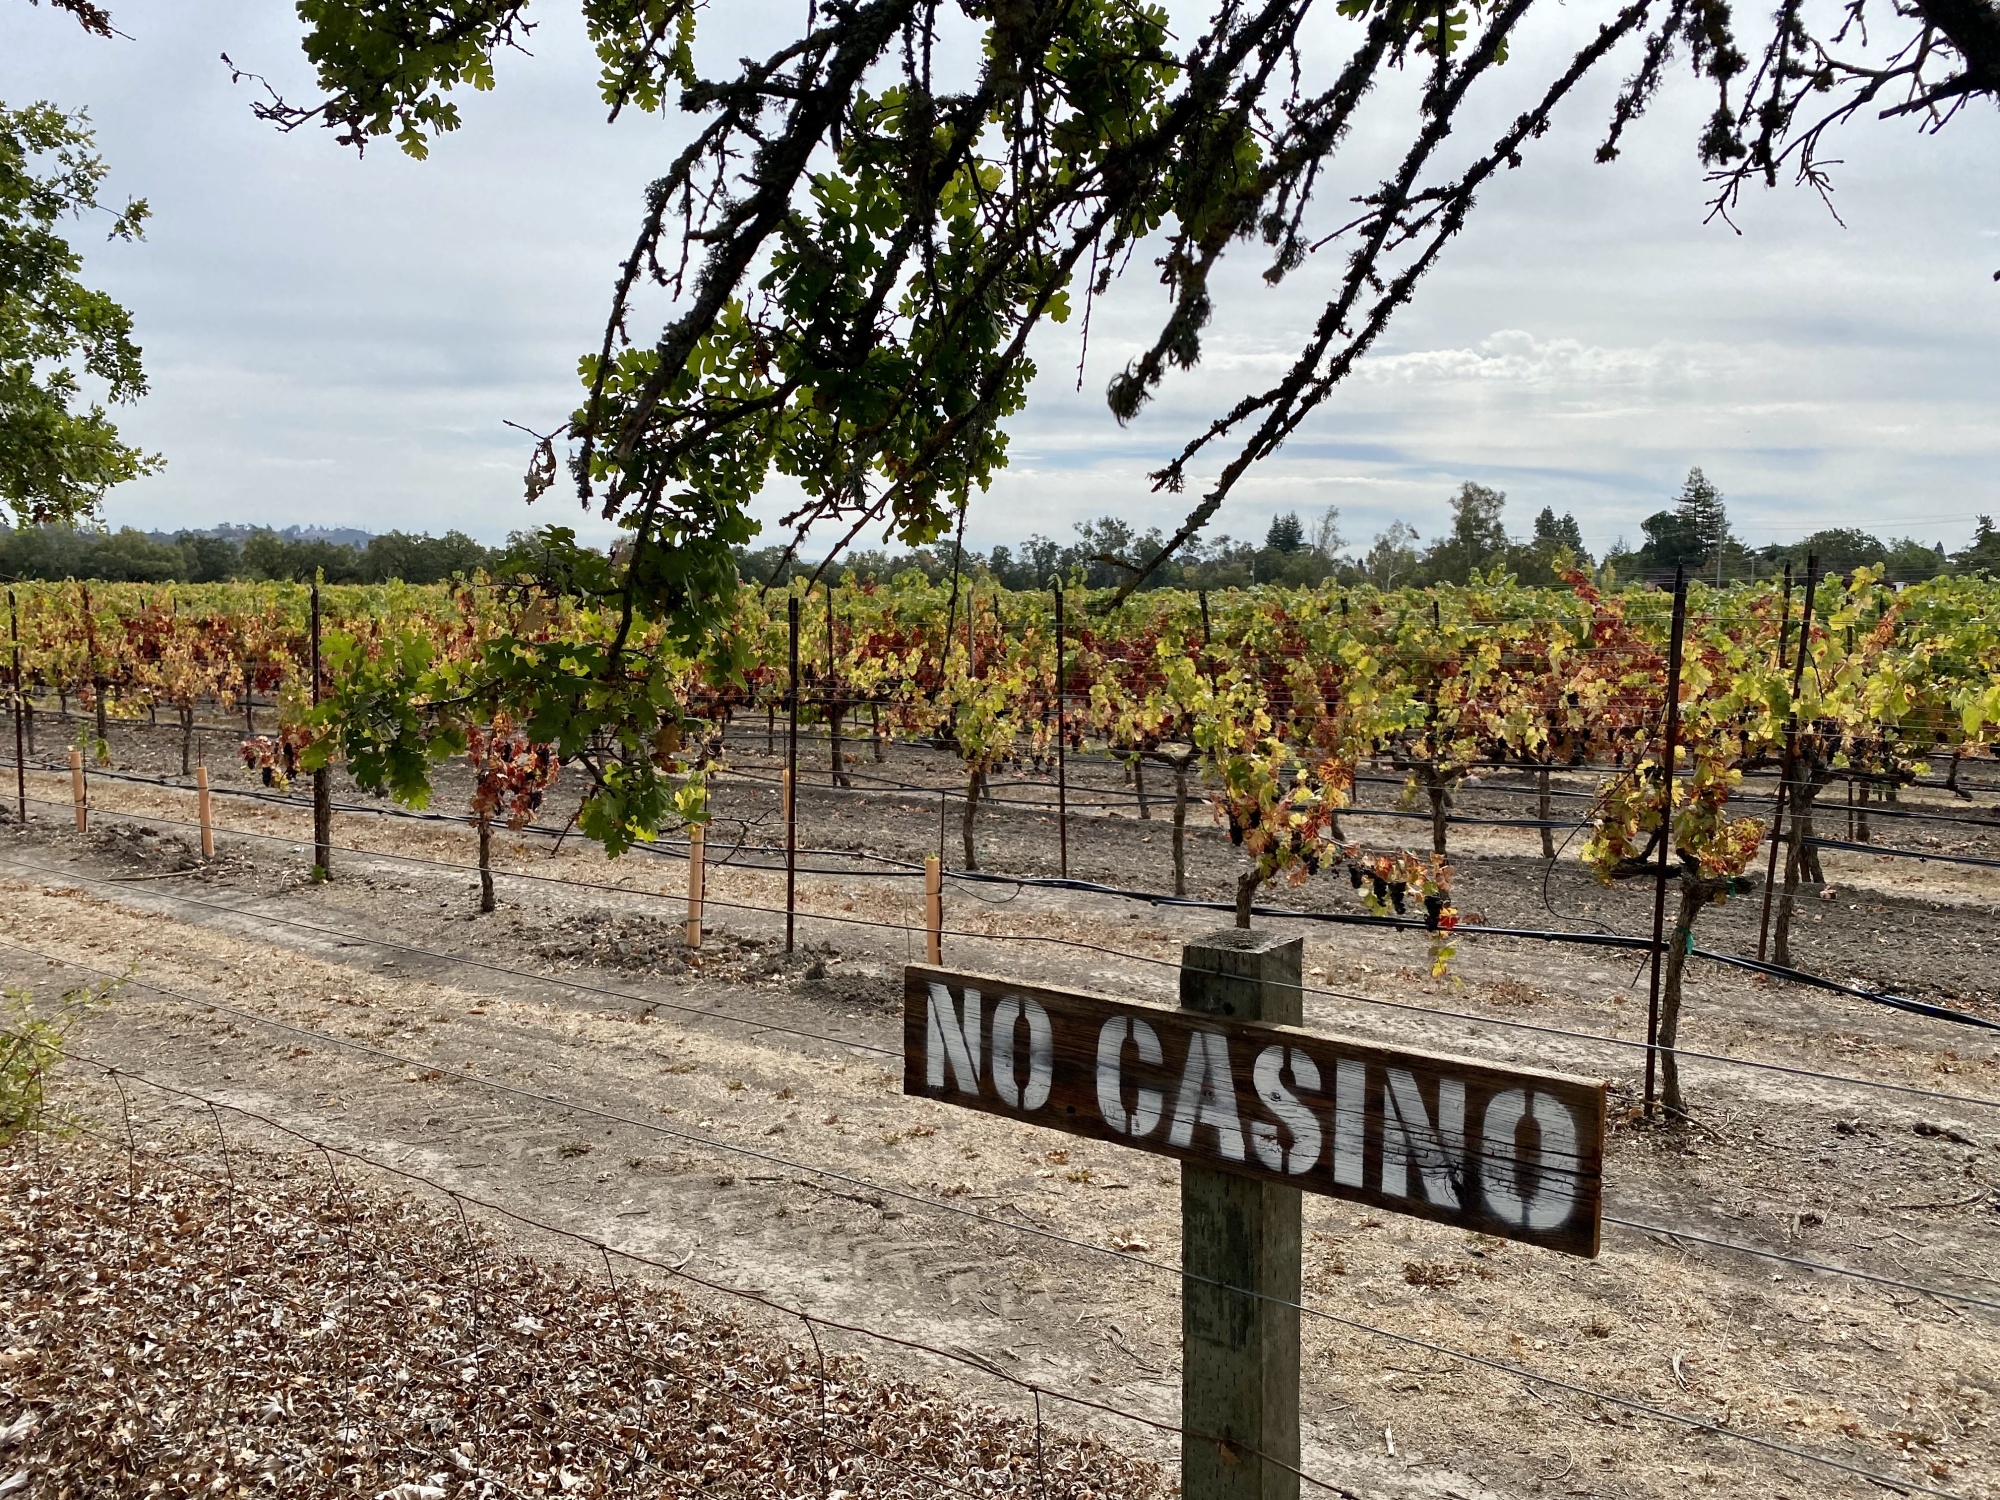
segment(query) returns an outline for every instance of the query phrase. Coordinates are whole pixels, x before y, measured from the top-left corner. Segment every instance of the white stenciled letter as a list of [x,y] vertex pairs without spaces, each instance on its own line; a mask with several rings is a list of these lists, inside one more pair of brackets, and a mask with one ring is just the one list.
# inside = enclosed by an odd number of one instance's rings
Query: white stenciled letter
[[1337,1062],[1332,1161],[1333,1179],[1344,1187],[1364,1187],[1364,1154],[1366,1138],[1365,1064],[1359,1060],[1342,1059]]
[[1293,1082],[1300,1089],[1317,1090],[1321,1081],[1317,1065],[1303,1050],[1274,1045],[1264,1049],[1254,1062],[1254,1084],[1260,1103],[1288,1129],[1292,1141],[1288,1152],[1280,1146],[1277,1126],[1265,1120],[1253,1120],[1249,1129],[1258,1159],[1269,1169],[1296,1175],[1309,1171],[1318,1159],[1322,1137],[1320,1124],[1314,1113],[1284,1084],[1283,1073],[1288,1061]]
[[1153,1028],[1143,1019],[1118,1016],[1106,1021],[1101,1028],[1096,1052],[1096,1076],[1098,1107],[1103,1118],[1116,1132],[1142,1138],[1156,1129],[1163,1111],[1163,1096],[1158,1089],[1142,1088],[1135,1091],[1134,1106],[1128,1115],[1124,1106],[1122,1084],[1122,1055],[1128,1038],[1135,1046],[1141,1062],[1157,1067],[1163,1060],[1162,1047]]
[[[1562,1100],[1546,1092],[1514,1089],[1496,1095],[1487,1106],[1483,1121],[1481,1172],[1487,1208],[1518,1230],[1550,1231],[1567,1221],[1574,1207],[1581,1163],[1577,1154],[1577,1125],[1571,1111]],[[1539,1133],[1539,1158],[1530,1175],[1522,1160],[1518,1127],[1531,1117]]]
[[[1046,1009],[1033,998],[1007,995],[996,1005],[992,1025],[991,1080],[1001,1102],[1012,1108],[1035,1110],[1047,1102],[1051,1091],[1053,1070],[1052,1025]],[[1028,1029],[1029,1070],[1025,1087],[1016,1083],[1016,1034],[1020,1021],[1025,1018]]]
[[1461,1080],[1441,1079],[1438,1084],[1438,1117],[1434,1126],[1412,1073],[1402,1069],[1388,1069],[1384,1095],[1381,1189],[1389,1195],[1409,1197],[1408,1168],[1414,1164],[1421,1177],[1425,1198],[1430,1204],[1455,1209],[1461,1205],[1459,1187],[1464,1171],[1464,1084]]
[[1217,1151],[1227,1160],[1243,1162],[1246,1154],[1225,1036],[1220,1032],[1197,1031],[1190,1034],[1189,1050],[1168,1136],[1168,1144],[1183,1149],[1191,1146],[1195,1130],[1206,1125],[1215,1130]]
[[946,984],[934,981],[929,983],[926,1054],[926,1082],[931,1089],[944,1087],[948,1062],[959,1091],[977,1096],[979,1092],[979,1063],[981,1047],[981,996],[977,990],[966,989],[962,1018]]

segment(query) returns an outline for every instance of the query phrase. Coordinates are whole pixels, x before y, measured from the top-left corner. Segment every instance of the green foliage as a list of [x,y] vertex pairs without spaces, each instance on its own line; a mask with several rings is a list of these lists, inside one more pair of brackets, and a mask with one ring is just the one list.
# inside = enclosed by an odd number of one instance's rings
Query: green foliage
[[[1405,0],[1342,0],[1323,29],[1305,3],[1221,7],[1175,32],[1163,7],[1130,0],[991,6],[884,0],[806,8],[811,21],[715,79],[696,73],[692,0],[580,0],[610,109],[679,107],[694,118],[647,200],[597,346],[578,363],[585,393],[566,423],[539,443],[527,479],[532,500],[567,472],[582,503],[627,533],[609,577],[567,592],[594,564],[550,531],[536,578],[547,600],[615,615],[612,634],[573,662],[544,663],[532,640],[498,639],[450,701],[475,700],[521,724],[541,712],[608,756],[593,772],[620,829],[641,827],[661,798],[629,736],[650,733],[656,652],[715,653],[730,631],[739,557],[758,534],[750,502],[777,487],[798,493],[786,529],[851,540],[870,527],[905,549],[933,549],[1008,459],[1007,423],[1026,401],[1036,331],[1088,306],[1134,263],[1157,264],[1169,303],[1156,335],[1106,387],[1106,407],[1120,423],[1136,419],[1168,372],[1200,362],[1215,267],[1231,246],[1250,245],[1271,284],[1301,267],[1321,227],[1313,199],[1352,175],[1335,170],[1364,103],[1391,113],[1358,133],[1404,161],[1347,226],[1336,284],[1289,369],[1202,428],[1152,478],[1156,490],[1181,491],[1197,463],[1216,476],[1178,530],[1082,560],[1112,572],[1120,601],[1186,552],[1251,465],[1281,446],[1378,340],[1497,172],[1519,165],[1566,95],[1629,41],[1648,59],[1618,97],[1604,160],[1658,86],[1660,66],[1689,35],[1695,73],[1725,86],[1743,65],[1726,8],[1662,12],[1640,0],[1607,14],[1552,73],[1541,54],[1522,62],[1510,44],[1532,6],[1484,0],[1442,11]],[[315,107],[259,106],[284,127],[320,120],[355,145],[390,136],[414,156],[460,123],[453,91],[493,87],[496,54],[524,41],[526,0],[298,0],[305,49],[326,98]],[[1241,547],[1206,576],[1181,566],[1172,582],[1319,582],[1337,562],[1289,530],[1263,549]],[[1515,565],[1497,510],[1471,493],[1431,573],[1464,582]],[[1749,160],[1783,142],[1783,101],[1737,98],[1703,137],[1714,161]],[[1760,78],[1782,89],[1816,42],[1787,10]],[[644,298],[669,309],[651,343],[634,333]],[[553,690],[514,670],[524,658],[556,671]],[[1426,79],[1420,88],[1375,88],[1404,67]],[[1038,583],[1061,558],[1030,548]],[[1500,129],[1462,132],[1463,107]]]
[[[115,300],[77,280],[83,260],[58,230],[63,219],[102,209],[97,194],[107,169],[93,151],[86,115],[38,102],[14,111],[0,103],[0,497],[21,524],[76,521],[92,515],[111,486],[156,471],[163,462],[123,443],[100,403],[87,399],[84,378],[101,382],[105,400],[131,403],[146,392],[140,349],[131,338],[131,316]],[[137,239],[149,209],[140,199],[111,215],[111,237]]]
[[1266,546],[1279,553],[1290,554],[1298,552],[1305,545],[1304,528],[1296,512],[1274,517],[1267,533]]
[[1954,559],[1958,567],[1967,571],[1981,571],[2000,576],[2000,534],[1990,516],[1981,514],[1977,517],[1974,537],[1969,547]]
[[259,531],[244,541],[241,554],[243,567],[250,577],[263,580],[304,583],[321,576],[329,583],[361,582],[360,560],[354,549],[323,540],[289,538],[270,531]]
[[1477,573],[1505,566],[1509,541],[1502,518],[1506,498],[1504,493],[1476,483],[1465,482],[1451,501],[1452,523],[1448,534],[1431,548],[1425,559],[1425,574],[1429,581],[1465,584]]
[[43,1011],[29,991],[12,989],[0,991],[0,1012],[6,1016],[4,1028],[0,1028],[0,1143],[9,1142],[22,1133],[61,1125],[61,1118],[51,1114],[47,1099],[48,1079],[60,1062],[68,1033],[84,1015],[107,999],[118,983],[113,980],[96,989],[80,988],[62,994],[53,1011]]
[[394,532],[372,538],[364,548],[286,536],[270,530],[254,531],[240,543],[228,537],[182,532],[165,541],[128,527],[113,533],[53,524],[12,529],[0,525],[0,578],[18,579],[214,583],[240,579],[306,583],[323,574],[329,582],[435,584],[497,567],[502,555],[458,531],[435,537]]

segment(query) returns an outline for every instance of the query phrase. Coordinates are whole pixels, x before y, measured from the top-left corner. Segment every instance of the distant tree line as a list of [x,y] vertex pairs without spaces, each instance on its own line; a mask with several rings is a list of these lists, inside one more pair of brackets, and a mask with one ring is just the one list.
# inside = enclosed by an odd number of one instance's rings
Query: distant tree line
[[1886,541],[1857,528],[1825,528],[1795,542],[1749,547],[1732,533],[1722,495],[1699,468],[1694,468],[1672,506],[1654,513],[1641,523],[1643,545],[1635,551],[1620,543],[1610,548],[1605,561],[1621,577],[1664,581],[1679,567],[1698,577],[1724,581],[1773,576],[1789,564],[1799,573],[1815,555],[1823,574],[1848,573],[1860,566],[1882,566],[1891,582],[1916,582],[1950,572],[2000,571],[2000,540],[1990,516],[1977,516],[1972,538],[1964,549],[1949,554],[1941,543],[1927,544],[1906,537]]
[[436,537],[396,532],[375,536],[358,546],[258,529],[238,538],[183,530],[168,538],[127,527],[113,532],[50,525],[0,529],[0,578],[31,580],[75,579],[126,582],[215,582],[239,580],[310,581],[323,569],[328,583],[377,583],[395,580],[426,585],[495,566],[505,551],[488,548],[458,530]]
[[[1697,577],[1725,582],[1772,577],[1790,563],[1802,574],[1809,555],[1817,555],[1823,573],[1848,573],[1861,565],[1882,566],[1891,582],[1915,582],[1947,572],[2000,571],[2000,538],[1990,517],[1979,516],[1971,543],[1957,554],[1907,538],[1886,542],[1852,527],[1822,530],[1795,542],[1750,548],[1732,534],[1722,493],[1695,467],[1674,502],[1642,522],[1642,547],[1615,542],[1602,559],[1592,558],[1574,515],[1542,507],[1525,538],[1510,535],[1503,520],[1506,495],[1469,481],[1451,498],[1449,526],[1427,542],[1408,522],[1394,521],[1363,549],[1349,551],[1332,506],[1309,524],[1295,512],[1275,516],[1261,545],[1224,536],[1192,545],[1142,586],[1222,589],[1256,584],[1315,585],[1328,581],[1385,587],[1467,582],[1473,573],[1507,572],[1530,584],[1551,585],[1575,568],[1606,581],[1669,582],[1677,565]],[[910,568],[940,580],[959,570],[1011,588],[1045,588],[1060,578],[1107,589],[1123,582],[1162,542],[1157,529],[1141,533],[1121,518],[1108,516],[1076,525],[1077,540],[1063,545],[1037,533],[1021,544],[962,554],[951,540],[897,553],[865,549],[844,554],[833,570],[839,579],[886,578]],[[763,583],[786,571],[810,575],[817,562],[788,559],[784,548],[738,549],[739,572],[748,581]]]

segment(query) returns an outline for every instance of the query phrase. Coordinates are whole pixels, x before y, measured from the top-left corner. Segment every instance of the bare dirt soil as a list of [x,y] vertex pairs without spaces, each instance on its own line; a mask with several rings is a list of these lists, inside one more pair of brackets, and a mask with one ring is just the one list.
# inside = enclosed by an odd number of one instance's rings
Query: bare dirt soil
[[[900,1095],[900,965],[922,954],[920,879],[827,854],[799,878],[798,952],[783,954],[783,875],[749,849],[709,872],[708,938],[697,952],[683,942],[685,865],[659,856],[609,863],[575,839],[499,836],[500,911],[477,916],[470,831],[455,823],[341,814],[333,882],[313,885],[303,806],[218,797],[222,859],[198,860],[188,792],[96,779],[92,832],[70,831],[67,775],[33,774],[36,822],[0,834],[0,976],[45,996],[99,973],[132,975],[79,1041],[94,1056],[262,1111],[315,1135],[585,1232],[838,1317],[970,1351],[1006,1371],[1171,1423],[1178,1415],[1178,1170],[1160,1161]],[[1991,1309],[1673,1238],[1675,1231],[2000,1302],[2000,1054],[1992,1035],[1705,965],[1692,970],[1684,1046],[1766,1067],[1686,1059],[1694,1123],[1671,1131],[1635,1120],[1643,1051],[1590,1039],[1642,1037],[1647,985],[1640,955],[1492,937],[1468,938],[1446,979],[1428,976],[1424,934],[1304,924],[1312,1028],[1607,1077],[1620,1103],[1605,1180],[1612,1222],[1601,1258],[1584,1262],[1307,1198],[1304,1467],[1360,1497],[1874,1494],[1872,1483],[1728,1435],[1785,1444],[1953,1495],[2000,1496]],[[1219,924],[1217,914],[1086,893],[950,883],[945,961],[959,967],[1172,1004],[1179,944]],[[1833,900],[1808,895],[1799,960],[1966,1004],[1993,1001],[1986,873],[1827,853]],[[1564,860],[1547,877],[1532,829],[1454,830],[1460,907],[1500,923],[1647,930],[1651,893],[1603,890]],[[937,794],[801,787],[802,843],[911,859],[938,848]],[[1096,814],[1071,827],[1071,874],[1159,890],[1172,873],[1160,807],[1151,823]],[[776,840],[775,797],[751,746],[723,786],[711,851]],[[1053,868],[1053,820],[996,802],[979,813],[982,863],[1020,874]],[[1190,814],[1191,890],[1221,896],[1234,876],[1228,843]],[[1159,1434],[1093,1414],[1085,1423],[1124,1453],[1172,1459]],[[1705,914],[1702,943],[1737,949],[1752,902]],[[119,740],[120,764],[171,770],[166,734]],[[1345,883],[1280,897],[1354,909]],[[915,783],[930,762],[899,748],[882,768]],[[1654,1406],[1728,1431],[1683,1426],[1586,1393]],[[1097,768],[1105,801],[1122,786],[1116,768]]]

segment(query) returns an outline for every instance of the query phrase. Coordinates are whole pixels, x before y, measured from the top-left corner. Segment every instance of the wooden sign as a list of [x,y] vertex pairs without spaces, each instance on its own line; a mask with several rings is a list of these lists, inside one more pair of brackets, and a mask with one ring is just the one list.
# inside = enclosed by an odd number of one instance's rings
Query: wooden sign
[[1026,985],[1005,979],[910,965],[906,966],[904,1092],[1022,1121],[1583,1256],[1598,1254],[1606,1103],[1603,1083],[1565,1074],[1505,1068],[1454,1056],[1391,1049],[1363,1041]]

